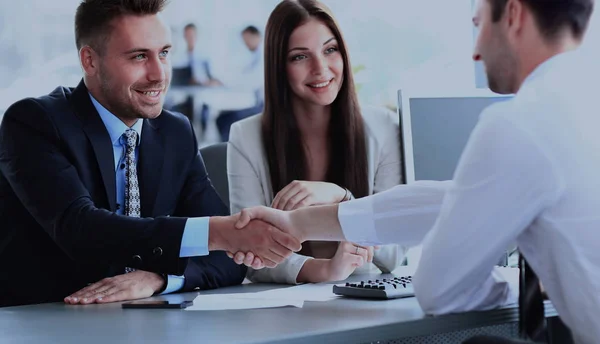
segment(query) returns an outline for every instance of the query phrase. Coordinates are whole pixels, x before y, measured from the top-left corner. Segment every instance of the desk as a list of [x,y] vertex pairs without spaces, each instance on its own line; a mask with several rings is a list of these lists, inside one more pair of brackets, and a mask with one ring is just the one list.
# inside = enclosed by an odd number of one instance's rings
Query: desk
[[[173,310],[123,310],[119,304],[73,306],[57,303],[4,308],[0,308],[0,325],[1,341],[11,343],[111,343],[115,342],[138,343],[172,343],[176,344],[193,343],[363,343],[392,340],[396,343],[422,343],[433,342],[425,337],[420,339],[415,337],[447,333],[488,326],[501,326],[519,321],[517,309],[512,307],[490,311],[431,317],[425,316],[414,298],[380,301],[357,300],[341,298],[326,302],[305,302],[304,308],[285,308],[233,311],[212,311],[208,312]],[[213,293],[255,292],[281,286],[254,284],[236,286],[202,293]],[[185,293],[156,297],[152,299],[193,300],[197,293]],[[547,316],[557,316],[554,308],[548,302],[546,309]],[[436,343],[454,343],[457,341],[437,339]],[[350,280],[364,279],[364,275]],[[384,274],[376,278],[386,278]]]
[[[220,142],[220,138],[216,124],[216,119],[219,113],[224,110],[239,110],[254,107],[257,101],[255,92],[246,90],[222,87],[186,86],[171,86],[167,94],[168,103],[179,103],[184,101],[188,96],[192,96],[193,100],[195,130],[198,134],[202,133],[202,136],[197,140],[205,145]],[[210,111],[205,132],[203,134],[200,125],[200,112],[203,104],[207,105]]]

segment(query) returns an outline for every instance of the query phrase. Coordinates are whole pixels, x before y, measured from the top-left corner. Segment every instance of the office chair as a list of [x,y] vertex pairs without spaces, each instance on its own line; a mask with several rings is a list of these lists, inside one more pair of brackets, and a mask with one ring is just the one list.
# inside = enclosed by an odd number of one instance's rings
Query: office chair
[[219,143],[201,148],[200,153],[204,161],[208,175],[215,189],[222,200],[228,208],[230,207],[229,200],[229,194],[227,170],[227,142]]

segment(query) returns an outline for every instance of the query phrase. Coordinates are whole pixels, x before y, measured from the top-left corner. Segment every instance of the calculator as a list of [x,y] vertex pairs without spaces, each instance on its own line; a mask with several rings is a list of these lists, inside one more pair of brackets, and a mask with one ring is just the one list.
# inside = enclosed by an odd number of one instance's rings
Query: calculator
[[410,297],[414,297],[414,291],[412,283],[412,276],[405,276],[401,277],[396,277],[366,280],[357,282],[349,282],[344,285],[333,285],[333,294],[356,298],[375,299],[390,299]]

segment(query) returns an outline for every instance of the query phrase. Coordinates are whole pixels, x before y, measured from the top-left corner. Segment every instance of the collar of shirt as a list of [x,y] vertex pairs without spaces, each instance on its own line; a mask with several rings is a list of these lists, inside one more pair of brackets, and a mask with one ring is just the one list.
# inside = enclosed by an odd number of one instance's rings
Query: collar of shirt
[[559,62],[567,59],[572,55],[577,53],[573,51],[569,51],[555,55],[551,57],[537,66],[526,78],[523,83],[522,88],[526,86],[538,78],[546,74],[548,70],[552,69],[555,65],[561,63]]
[[[112,142],[113,146],[121,145],[120,139],[127,129],[131,129],[122,122],[119,118],[114,115],[103,106],[89,93],[88,93],[93,104],[100,116],[108,132]],[[141,139],[143,121],[138,119],[134,125],[130,128],[137,132],[138,136],[138,140],[137,145],[139,146]]]

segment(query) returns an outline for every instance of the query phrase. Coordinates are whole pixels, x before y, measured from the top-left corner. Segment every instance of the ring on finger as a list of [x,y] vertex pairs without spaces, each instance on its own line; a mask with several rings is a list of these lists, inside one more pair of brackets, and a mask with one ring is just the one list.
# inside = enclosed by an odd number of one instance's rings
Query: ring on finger
[[358,256],[359,252],[359,248],[357,245],[356,249],[356,253]]

